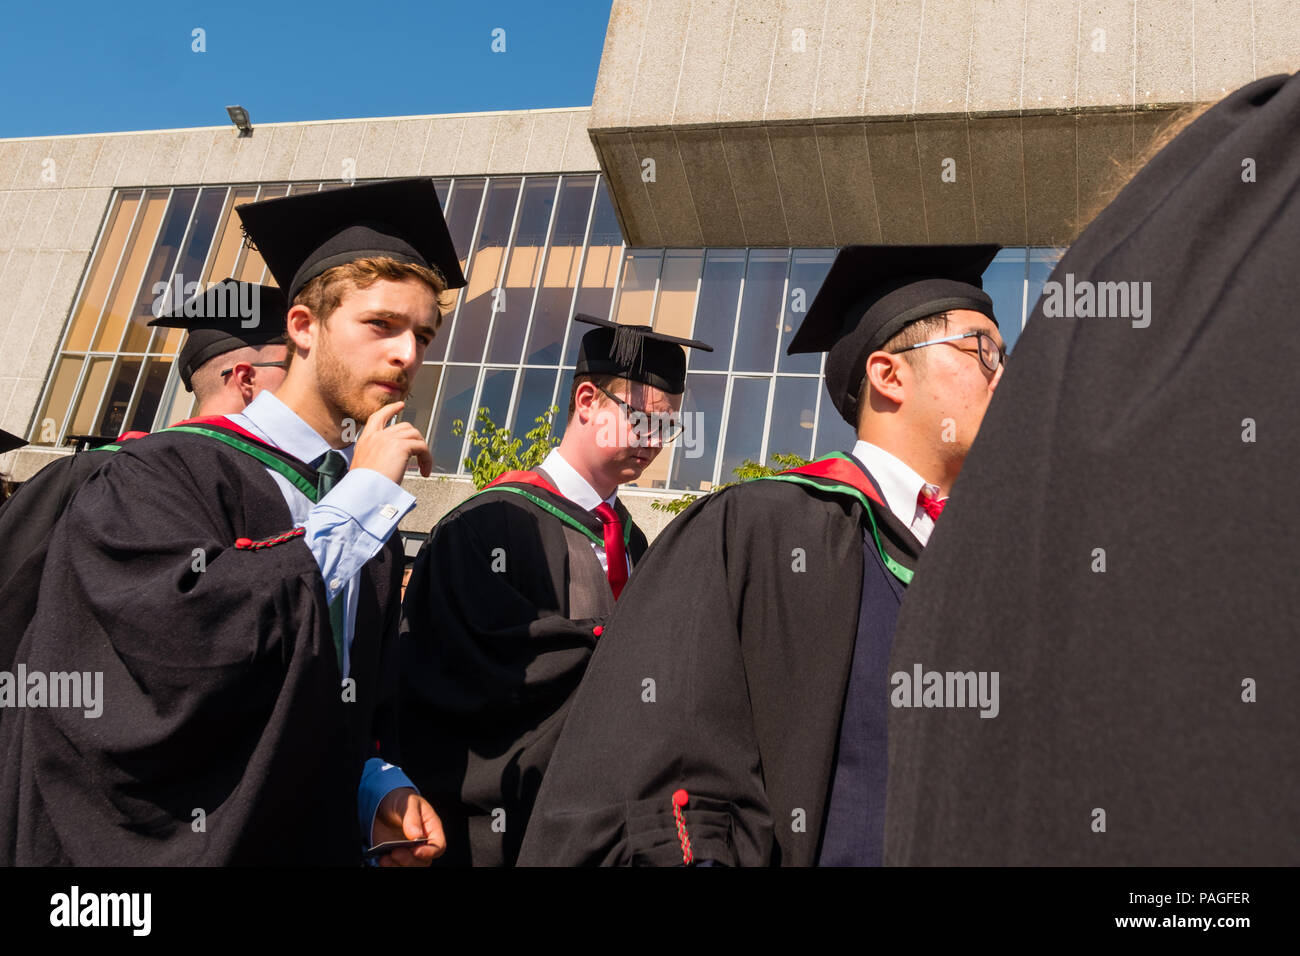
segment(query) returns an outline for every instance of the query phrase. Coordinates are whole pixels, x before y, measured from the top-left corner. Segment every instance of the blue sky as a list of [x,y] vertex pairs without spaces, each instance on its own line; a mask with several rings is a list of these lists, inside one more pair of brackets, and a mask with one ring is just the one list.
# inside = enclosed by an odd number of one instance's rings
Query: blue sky
[[[61,4],[7,4],[0,41],[0,138],[228,124],[224,106],[239,103],[249,110],[253,123],[512,109],[589,106],[610,13],[611,0],[577,0],[560,4],[495,0],[444,2],[314,0],[310,3],[156,0],[110,4],[75,1]],[[493,30],[504,29],[505,52],[492,52]],[[194,29],[204,29],[206,52],[194,52]]]

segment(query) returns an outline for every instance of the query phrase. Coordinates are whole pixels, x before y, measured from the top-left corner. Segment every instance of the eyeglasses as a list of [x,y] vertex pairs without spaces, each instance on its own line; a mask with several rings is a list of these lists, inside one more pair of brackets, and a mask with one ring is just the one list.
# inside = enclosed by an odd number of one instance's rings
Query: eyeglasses
[[598,389],[622,408],[628,421],[633,427],[638,437],[650,440],[658,438],[665,444],[672,442],[684,431],[684,421],[678,413],[653,413],[632,407],[626,402],[603,387],[596,385]]
[[[977,339],[978,347],[977,353],[982,365],[991,372],[996,372],[1000,366],[1004,366],[1007,358],[1006,353],[992,338],[988,333],[981,331],[972,331],[961,334],[928,341],[894,350],[890,354],[895,354],[935,344],[950,344],[960,340],[973,337]],[[969,349],[958,349],[972,355]]]
[[[288,360],[278,362],[262,362],[246,363],[253,367],[275,367],[285,369],[290,365]],[[224,377],[229,375],[235,371],[233,367],[221,371],[219,376]]]

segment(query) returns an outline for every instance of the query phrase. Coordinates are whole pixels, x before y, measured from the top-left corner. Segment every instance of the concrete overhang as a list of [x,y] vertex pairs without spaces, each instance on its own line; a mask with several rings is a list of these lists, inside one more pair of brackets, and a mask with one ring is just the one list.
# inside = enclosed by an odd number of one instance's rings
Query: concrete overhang
[[587,130],[607,178],[629,246],[831,246],[862,242],[999,242],[1007,245],[1064,246],[1095,211],[1098,194],[1110,187],[1179,106],[1215,100],[1253,79],[1300,68],[1300,8],[1287,0],[800,0],[616,0],[607,35]]

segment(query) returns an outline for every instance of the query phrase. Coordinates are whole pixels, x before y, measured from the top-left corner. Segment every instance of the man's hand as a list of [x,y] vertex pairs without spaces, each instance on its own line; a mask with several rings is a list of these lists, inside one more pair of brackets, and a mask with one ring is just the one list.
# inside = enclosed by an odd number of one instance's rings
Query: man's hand
[[383,867],[402,866],[429,866],[432,860],[445,851],[446,843],[441,822],[431,804],[411,788],[403,787],[390,792],[382,799],[375,816],[372,835],[375,844],[401,840],[429,839],[429,845],[408,849],[398,849],[379,857],[378,865]]
[[409,458],[416,456],[421,474],[427,478],[432,472],[433,461],[429,447],[417,429],[411,423],[399,423],[387,428],[388,423],[404,408],[405,402],[396,402],[385,406],[371,415],[356,442],[351,468],[366,468],[376,471],[400,486]]

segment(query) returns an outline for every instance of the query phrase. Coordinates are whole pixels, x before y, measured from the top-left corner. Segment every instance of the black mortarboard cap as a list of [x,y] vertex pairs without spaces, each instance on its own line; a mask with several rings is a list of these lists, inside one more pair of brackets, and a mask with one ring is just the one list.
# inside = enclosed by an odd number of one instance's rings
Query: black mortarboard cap
[[386,181],[265,200],[237,207],[244,229],[291,304],[305,284],[329,269],[361,258],[381,256],[434,268],[446,281],[448,289],[460,288],[466,284],[431,178],[412,178]]
[[265,345],[286,341],[286,314],[288,307],[283,293],[275,287],[243,282],[228,278],[186,301],[179,311],[160,316],[148,325],[186,329],[189,333],[177,359],[181,378],[187,391],[192,391],[192,375],[201,366],[216,356],[244,347]]
[[698,340],[682,338],[654,331],[648,326],[621,325],[613,321],[577,313],[574,320],[598,326],[582,337],[574,374],[614,375],[651,386],[670,394],[682,394],[685,388],[686,354],[683,347],[713,352],[713,347]]
[[0,454],[2,454],[26,446],[29,442],[0,428]]
[[119,436],[113,435],[80,435],[65,435],[64,444],[73,446],[74,452],[78,453],[115,443]]
[[982,290],[981,276],[1000,248],[995,243],[965,245],[929,246],[861,245],[841,249],[786,353],[829,352],[825,374],[826,386],[836,408],[847,422],[856,428],[859,397],[863,386],[866,358],[910,323],[948,310],[965,309],[981,312],[996,323],[991,298]]

